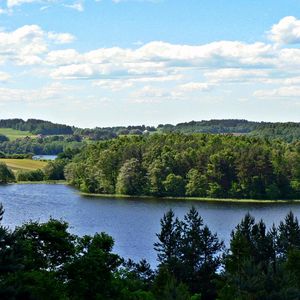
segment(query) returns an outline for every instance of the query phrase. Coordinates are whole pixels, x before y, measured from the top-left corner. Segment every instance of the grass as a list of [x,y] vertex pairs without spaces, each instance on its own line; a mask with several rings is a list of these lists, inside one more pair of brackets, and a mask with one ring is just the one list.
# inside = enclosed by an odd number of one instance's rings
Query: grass
[[162,197],[156,198],[152,196],[133,196],[129,195],[109,194],[97,194],[80,192],[81,196],[85,196],[103,198],[125,198],[123,199],[129,198],[127,199],[133,198],[166,200],[166,201],[171,200],[184,200],[193,201],[223,203],[259,203],[263,204],[272,203],[300,203],[300,199],[275,200],[271,200],[267,199],[266,200],[260,199],[244,199],[222,198],[215,198],[193,197]]
[[38,169],[41,169],[47,165],[47,162],[45,161],[41,161],[29,159],[5,159],[1,158],[0,161],[1,162],[5,163],[13,172],[16,172],[22,170],[26,171],[30,171]]
[[15,140],[19,138],[23,138],[27,136],[32,137],[34,137],[34,135],[28,131],[22,131],[9,128],[0,128],[0,134],[7,136],[11,142],[12,141]]
[[45,180],[41,181],[20,181],[12,183],[13,184],[27,185],[28,184],[37,184],[35,185],[42,184],[48,184],[53,185],[51,184],[60,185],[68,185],[66,181],[67,180]]

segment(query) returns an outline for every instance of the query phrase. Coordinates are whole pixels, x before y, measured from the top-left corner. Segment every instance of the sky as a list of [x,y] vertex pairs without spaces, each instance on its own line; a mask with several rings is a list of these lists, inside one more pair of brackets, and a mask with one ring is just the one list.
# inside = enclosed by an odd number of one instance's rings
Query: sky
[[261,0],[92,0],[0,0],[0,119],[13,118],[36,118],[83,127],[127,125],[153,125],[184,122],[194,120],[225,119],[246,119],[256,121],[300,121],[300,0],[273,1]]

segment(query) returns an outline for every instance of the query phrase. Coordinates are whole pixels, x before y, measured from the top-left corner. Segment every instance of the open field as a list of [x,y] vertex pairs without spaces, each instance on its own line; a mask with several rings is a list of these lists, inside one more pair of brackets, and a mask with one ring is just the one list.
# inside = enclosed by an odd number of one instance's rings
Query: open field
[[7,136],[11,141],[16,140],[18,138],[23,138],[27,136],[32,137],[34,137],[35,136],[31,133],[27,131],[22,131],[9,128],[0,128],[0,134]]
[[47,165],[47,162],[43,161],[34,160],[28,159],[0,159],[0,163],[1,162],[5,163],[8,167],[12,169],[13,172],[16,172],[22,170],[29,171],[39,169],[41,169]]

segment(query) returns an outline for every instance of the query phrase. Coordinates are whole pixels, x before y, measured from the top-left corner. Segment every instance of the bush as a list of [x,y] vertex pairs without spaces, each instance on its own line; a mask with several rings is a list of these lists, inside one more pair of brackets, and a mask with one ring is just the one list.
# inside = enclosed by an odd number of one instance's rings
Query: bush
[[0,134],[0,143],[9,141],[8,137],[2,134]]
[[15,181],[15,177],[13,172],[9,169],[5,163],[0,163],[0,183],[7,183]]
[[64,171],[65,163],[63,160],[55,160],[57,161],[52,161],[48,163],[44,169],[45,179],[48,180],[61,180],[65,179],[64,175]]
[[44,174],[42,170],[38,169],[39,170],[27,171],[21,171],[17,173],[17,181],[43,181],[44,179]]

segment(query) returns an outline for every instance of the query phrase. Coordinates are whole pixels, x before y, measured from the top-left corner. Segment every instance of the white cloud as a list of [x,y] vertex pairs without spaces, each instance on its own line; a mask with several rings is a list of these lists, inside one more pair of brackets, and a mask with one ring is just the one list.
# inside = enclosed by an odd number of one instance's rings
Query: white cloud
[[79,12],[83,12],[84,10],[84,8],[83,1],[79,1],[75,2],[71,4],[64,4],[65,7],[73,9],[78,11]]
[[181,98],[181,93],[175,92],[177,91],[172,91],[162,88],[160,88],[152,86],[143,86],[145,87],[139,89],[133,93],[131,94],[130,101],[134,102],[135,103],[154,103],[169,100],[169,101],[182,99]]
[[26,25],[19,28],[12,32],[0,32],[0,61],[4,61],[9,59],[19,65],[34,64],[41,62],[39,55],[47,51],[47,46],[46,42],[44,38],[44,33],[39,26],[35,25]]
[[276,61],[273,46],[261,43],[247,44],[239,42],[233,42],[223,41],[197,46],[177,45],[161,42],[152,42],[136,49],[125,49],[116,47],[110,48],[103,48],[84,53],[79,53],[74,49],[70,49],[48,52],[46,62],[57,68],[51,74],[54,78],[79,79],[89,79],[101,78],[109,76],[116,77],[132,77],[136,78],[149,77],[159,77],[172,76],[180,74],[185,70],[195,70],[200,69],[207,70],[217,68],[260,68],[275,65]]
[[258,90],[254,92],[254,96],[256,97],[263,98],[292,98],[296,97],[296,98],[300,97],[300,87],[298,86],[290,86],[284,87],[286,86],[275,89],[269,90]]
[[132,82],[128,80],[98,80],[93,83],[94,86],[102,87],[100,88],[107,89],[113,91],[117,91],[133,87],[133,82]]
[[[239,41],[220,41],[199,45],[189,45],[173,44],[160,41],[155,41],[136,47],[129,48],[113,47],[94,49],[90,51],[82,52],[72,48],[64,49],[60,44],[71,43],[76,38],[69,33],[48,32],[36,25],[27,25],[10,32],[4,30],[0,31],[0,63],[14,66],[33,74],[32,70],[48,80],[90,80],[91,83],[80,83],[105,93],[114,92],[125,90],[133,97],[134,101],[143,102],[159,101],[159,99],[184,99],[186,92],[191,97],[199,92],[219,89],[221,91],[233,89],[247,82],[247,89],[258,89],[255,85],[260,84],[259,89],[253,94],[257,97],[281,97],[297,95],[298,91],[296,87],[300,82],[300,49],[291,47],[280,47],[271,43],[256,42],[252,43],[246,43]],[[0,74],[0,81],[5,81],[5,74]]]
[[190,83],[182,84],[179,88],[180,90],[184,92],[201,91],[209,91],[211,89],[212,85],[212,84],[207,83],[203,82],[188,82]]
[[0,31],[0,63],[4,64],[7,60],[16,65],[35,65],[44,63],[44,55],[49,52],[49,46],[52,44],[63,44],[72,42],[75,38],[74,36],[68,33],[64,33],[46,32],[42,30],[39,26],[35,25],[25,25],[15,30],[10,32],[6,31]]
[[221,69],[205,72],[204,75],[210,82],[250,82],[264,80],[264,79],[269,77],[270,73],[270,71],[269,70],[261,69],[251,69],[229,68],[223,68],[225,69]]
[[48,34],[48,38],[58,44],[65,44],[73,42],[75,39],[76,38],[72,35],[68,33],[61,33],[49,32]]
[[2,72],[0,72],[0,82],[4,82],[8,81],[11,77],[8,73]]
[[274,25],[273,25],[269,33],[269,38],[276,43],[281,44],[293,44],[300,43],[300,20],[299,20],[292,16],[288,16],[278,21],[280,22]]
[[[76,10],[80,12],[84,11],[84,0],[71,1],[65,0],[67,1],[61,0],[7,0],[6,3],[8,9],[12,10],[16,7],[21,6],[27,4],[38,4],[42,5],[41,10],[47,9],[50,5],[61,5],[61,6]],[[49,6],[44,6],[47,5]]]
[[64,85],[58,82],[54,82],[38,89],[26,89],[8,88],[0,87],[0,103],[9,102],[7,103],[16,102],[24,102],[28,103],[48,101],[54,101],[60,99],[66,99],[66,95],[76,88],[72,86]]
[[8,12],[6,9],[0,8],[0,15],[5,14],[9,13]]
[[24,5],[22,4],[27,4],[37,2],[42,2],[38,0],[7,0],[7,7],[10,8],[17,6]]

